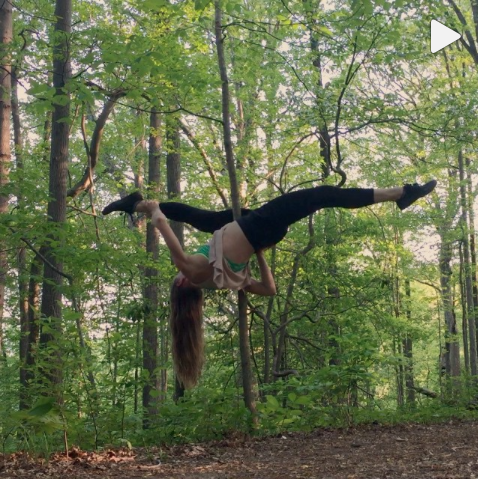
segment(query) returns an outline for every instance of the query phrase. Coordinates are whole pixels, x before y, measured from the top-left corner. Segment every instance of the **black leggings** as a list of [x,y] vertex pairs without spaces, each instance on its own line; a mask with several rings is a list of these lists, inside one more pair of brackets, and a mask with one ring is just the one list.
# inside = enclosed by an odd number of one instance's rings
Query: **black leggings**
[[[326,185],[292,192],[280,196],[272,200],[255,210],[242,209],[242,215],[237,221],[255,251],[274,245],[284,238],[290,225],[323,208],[337,207],[348,208],[361,208],[375,203],[373,189],[351,188],[344,189],[332,186]],[[211,233],[234,221],[231,209],[216,212],[201,209],[175,202],[160,203],[160,208],[168,219],[187,223],[201,231]]]

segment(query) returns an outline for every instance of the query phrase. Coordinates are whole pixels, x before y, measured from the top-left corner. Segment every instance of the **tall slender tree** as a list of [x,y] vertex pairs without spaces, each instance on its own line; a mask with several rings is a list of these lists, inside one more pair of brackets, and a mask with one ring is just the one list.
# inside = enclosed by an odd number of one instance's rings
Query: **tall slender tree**
[[[11,56],[10,47],[12,40],[13,23],[12,16],[12,4],[10,0],[4,0],[0,6],[0,121],[0,215],[7,213],[8,203],[8,196],[4,188],[8,182],[11,158],[11,150],[10,143],[11,139],[10,128],[11,102]],[[7,273],[7,259],[5,243],[0,240],[0,355],[4,356],[3,337],[3,320],[5,300],[5,292]]]
[[[158,372],[158,359],[159,355],[158,338],[158,321],[159,303],[158,280],[158,270],[154,266],[150,266],[145,269],[145,309],[143,331],[143,368],[147,373],[147,380],[143,387],[143,409],[146,415],[143,426],[148,427],[152,417],[157,414],[157,403],[160,398],[158,394],[163,382]],[[148,193],[154,199],[158,199],[160,180],[160,158],[162,146],[161,127],[161,119],[159,114],[153,109],[150,116],[149,155],[148,168]],[[148,222],[146,234],[146,250],[154,263],[158,258],[159,232],[152,224]],[[157,393],[155,398],[152,392]]]
[[473,283],[471,262],[469,240],[469,210],[468,212],[469,203],[467,199],[466,182],[463,153],[461,149],[458,154],[458,165],[460,177],[460,189],[461,219],[460,224],[462,229],[463,259],[465,294],[462,300],[466,305],[466,309],[468,321],[468,333],[470,364],[470,371],[473,376],[477,376],[478,372],[478,363],[477,348],[476,329],[475,308],[473,300]]
[[[181,196],[181,163],[179,126],[180,126],[178,119],[168,116],[166,120],[167,158],[166,159],[167,193],[168,199],[179,199]],[[183,248],[184,246],[184,224],[179,222],[171,221],[171,227]],[[184,395],[184,388],[177,378],[175,378],[175,385],[174,398],[177,400]],[[165,360],[167,352],[166,335],[164,333],[161,339],[161,348]]]
[[[240,195],[235,166],[232,141],[230,110],[230,104],[231,100],[229,92],[229,84],[224,47],[224,35],[222,21],[222,14],[220,2],[215,0],[214,4],[215,8],[215,40],[217,52],[218,64],[221,81],[222,103],[222,113],[224,144],[231,191],[232,207],[234,218],[238,218],[241,214]],[[250,352],[247,307],[247,299],[244,291],[239,291],[238,297],[239,319],[239,337],[241,360],[241,368],[243,383],[243,391],[245,404],[252,414],[256,415],[255,395],[253,391],[253,381]]]

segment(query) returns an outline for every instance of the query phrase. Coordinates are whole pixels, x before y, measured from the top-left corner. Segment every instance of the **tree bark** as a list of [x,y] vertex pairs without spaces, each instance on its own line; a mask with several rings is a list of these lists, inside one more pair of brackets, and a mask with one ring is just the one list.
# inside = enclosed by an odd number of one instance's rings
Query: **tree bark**
[[[439,263],[440,283],[440,292],[446,329],[445,334],[445,351],[444,355],[445,363],[445,370],[448,377],[457,378],[460,376],[460,346],[453,298],[452,283],[451,279],[452,275],[451,263],[453,258],[453,243],[454,239],[452,226],[459,209],[456,204],[456,200],[451,194],[442,209],[439,203],[436,203],[436,211],[443,211],[443,216],[440,221],[436,226],[438,234],[440,238]],[[448,190],[453,191],[453,187],[455,180],[455,173],[450,169],[448,172],[449,183]],[[468,343],[465,338],[464,345],[465,359],[468,360]],[[450,384],[453,389],[458,386],[458,382],[454,379]],[[462,333],[467,336],[465,328]]]
[[[140,400],[139,396],[141,391],[141,403],[144,399],[144,385],[140,389],[140,376],[143,365],[143,358],[144,354],[143,347],[143,336],[141,332],[143,327],[142,321],[141,321],[144,311],[136,311],[137,316],[135,320],[136,326],[136,337],[134,383],[134,412],[137,413]],[[144,184],[146,145],[146,140],[144,134],[134,138],[135,150],[135,163],[134,180],[135,188],[139,190],[143,189]],[[130,227],[136,229],[141,232],[144,232],[144,227],[146,224],[146,217],[142,216],[133,222],[131,218],[128,218]],[[146,272],[146,268],[141,263],[138,267],[141,278],[145,278]],[[148,418],[144,415],[143,422],[143,427],[148,427]],[[137,117],[140,117],[144,114],[138,108],[136,112]],[[145,296],[144,286],[143,282],[143,300]],[[145,247],[145,243],[141,243],[141,247]]]
[[[466,163],[467,187],[467,194],[468,204],[467,206],[469,214],[469,241],[471,260],[471,274],[473,297],[473,302],[475,310],[475,324],[478,320],[477,316],[478,300],[478,290],[477,267],[476,242],[475,241],[475,224],[474,203],[475,197],[473,193],[473,189],[470,165],[470,160],[467,156]],[[477,342],[478,344],[478,337]]]
[[61,230],[66,218],[66,202],[69,141],[70,96],[66,87],[71,77],[70,50],[70,43],[72,8],[71,0],[57,0],[55,10],[56,22],[53,37],[53,85],[55,89],[54,106],[52,121],[52,130],[49,179],[49,192],[50,198],[47,209],[50,234],[47,239],[44,255],[49,262],[44,264],[44,275],[41,311],[42,319],[42,326],[40,341],[44,348],[47,357],[43,362],[44,374],[60,399],[60,388],[58,387],[62,380],[61,355],[58,341],[61,336],[62,308],[61,304],[62,298],[61,288],[63,284],[61,273],[63,266],[62,262],[56,257],[52,243],[62,244]]
[[476,335],[475,310],[473,299],[473,286],[469,242],[468,238],[469,226],[468,220],[469,216],[468,208],[468,204],[466,192],[466,183],[462,150],[460,151],[458,157],[460,180],[460,196],[462,213],[461,214],[461,227],[463,231],[462,241],[463,245],[463,261],[465,277],[465,296],[462,300],[466,301],[468,318],[468,332],[470,363],[470,370],[472,377],[478,374],[477,342]]
[[[406,337],[403,341],[403,352],[406,360],[405,367],[405,376],[406,398],[407,405],[414,408],[415,404],[414,372],[413,361],[413,343],[412,338],[409,333],[406,333]],[[405,281],[406,313],[408,323],[410,323],[412,318],[411,307],[411,290],[410,281],[407,277]]]
[[455,314],[453,306],[453,301],[451,283],[452,270],[450,265],[452,258],[452,248],[451,243],[446,237],[447,233],[447,229],[445,228],[439,232],[440,238],[440,248],[439,263],[440,277],[441,295],[443,306],[446,329],[445,343],[446,367],[447,374],[454,377],[460,376],[460,347],[457,334],[458,334]]
[[[180,122],[179,120],[168,117],[166,130],[167,146],[168,151],[166,161],[167,191],[168,199],[178,200],[181,196],[181,183],[180,185],[181,173],[180,138],[179,133]],[[170,221],[171,227],[183,248],[184,246],[184,224],[180,222]],[[175,377],[175,384],[174,399],[175,401],[184,396],[185,389],[181,383]],[[166,342],[166,327],[164,327],[162,336],[161,345],[163,357],[167,359],[167,350],[168,346]]]
[[289,316],[291,308],[293,293],[296,283],[297,276],[301,262],[308,252],[312,250],[315,244],[314,239],[314,233],[312,216],[309,216],[309,240],[307,245],[300,252],[296,254],[291,272],[286,294],[284,310],[280,317],[280,325],[278,329],[279,333],[279,338],[277,342],[273,363],[273,373],[274,379],[281,377],[281,369],[285,369],[289,366],[285,362],[284,352],[286,347],[287,325],[289,322]]
[[[222,28],[222,14],[219,0],[215,0],[215,39],[221,83],[224,144],[231,191],[232,208],[235,219],[241,216],[240,198],[234,160],[231,135],[230,114],[229,106],[230,104],[229,83],[223,44],[224,40]],[[257,417],[254,392],[249,342],[249,336],[247,310],[247,298],[244,292],[240,291],[238,295],[239,322],[239,337],[244,400],[246,407],[252,412],[255,421]]]
[[[168,151],[166,160],[167,168],[167,187],[168,199],[180,198],[181,194],[181,187],[180,183],[181,177],[181,163],[180,146],[179,123],[177,119],[167,118],[167,147]],[[171,227],[182,245],[184,245],[184,224],[180,222],[171,221]]]
[[[4,0],[0,5],[0,38],[1,42],[0,47],[0,215],[6,214],[8,207],[8,196],[3,190],[9,180],[9,172],[11,159],[10,136],[11,92],[11,54],[10,49],[13,31],[12,4],[10,0]],[[2,239],[0,242],[0,357],[5,357],[5,353],[3,343],[3,320],[5,300],[5,293],[7,273],[7,265],[6,244]]]
[[[149,427],[151,418],[157,415],[158,411],[157,406],[159,400],[163,399],[158,396],[152,397],[151,392],[159,393],[160,389],[165,390],[165,385],[160,379],[158,373],[158,314],[159,302],[158,279],[158,270],[153,267],[147,267],[145,271],[145,310],[143,332],[143,369],[148,371],[148,380],[143,387],[143,406],[146,416],[142,423],[144,428]],[[162,141],[160,133],[161,121],[159,114],[153,110],[150,117],[148,185],[148,192],[150,197],[157,200],[159,193],[160,171],[160,160]],[[158,260],[159,232],[152,224],[148,222],[146,236],[146,250],[154,262]]]
[[465,300],[466,296],[466,290],[464,276],[465,278],[464,269],[463,250],[463,246],[461,243],[459,246],[459,284],[461,301],[462,319],[462,332],[464,355],[465,366],[465,370],[469,375],[470,369],[470,358],[468,336],[468,318],[467,305]]
[[[19,350],[20,368],[19,372],[20,376],[20,396],[19,409],[25,409],[29,407],[27,400],[28,382],[28,370],[26,367],[26,361],[29,349],[30,330],[29,317],[28,290],[27,255],[25,246],[19,249],[17,258],[18,270],[19,313],[20,321],[20,335]],[[22,173],[24,168],[22,147],[23,143],[18,97],[18,80],[16,76],[16,69],[12,69],[12,114],[14,137],[16,168],[19,173],[18,178],[20,182],[23,175]],[[25,202],[23,192],[23,186],[19,182],[17,190],[18,209],[22,212]]]

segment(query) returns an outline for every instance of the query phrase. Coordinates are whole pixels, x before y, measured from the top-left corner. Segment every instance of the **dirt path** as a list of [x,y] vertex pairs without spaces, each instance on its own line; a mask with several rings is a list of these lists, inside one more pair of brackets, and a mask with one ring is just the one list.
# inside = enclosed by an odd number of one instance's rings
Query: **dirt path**
[[240,440],[234,439],[212,443],[148,450],[143,449],[106,451],[99,454],[73,450],[70,459],[60,455],[53,458],[48,465],[27,461],[23,455],[0,457],[0,479],[20,478],[64,478],[71,479],[110,478],[233,479],[275,479],[318,478],[349,479],[402,478],[467,479],[478,478],[478,422],[454,422],[428,426],[416,425],[388,427],[377,425],[343,431],[331,430],[318,430],[310,434],[289,434],[263,439]]

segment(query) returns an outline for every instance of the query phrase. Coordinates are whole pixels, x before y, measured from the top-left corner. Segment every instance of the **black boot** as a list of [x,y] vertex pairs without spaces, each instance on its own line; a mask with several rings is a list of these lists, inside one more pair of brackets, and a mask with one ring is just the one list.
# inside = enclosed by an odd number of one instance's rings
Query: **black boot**
[[135,192],[121,199],[111,203],[103,209],[102,214],[106,215],[112,212],[117,211],[125,212],[131,215],[135,212],[135,208],[136,204],[143,200],[143,198],[140,192]]
[[416,183],[412,184],[408,184],[404,185],[404,191],[402,197],[395,202],[401,210],[403,210],[408,207],[420,198],[425,196],[432,192],[437,184],[437,180],[432,180],[423,185],[420,185]]

